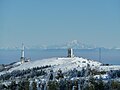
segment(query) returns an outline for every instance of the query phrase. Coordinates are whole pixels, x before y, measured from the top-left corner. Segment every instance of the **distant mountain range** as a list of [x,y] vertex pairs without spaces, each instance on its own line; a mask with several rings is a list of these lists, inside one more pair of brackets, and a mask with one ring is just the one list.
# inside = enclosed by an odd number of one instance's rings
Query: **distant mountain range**
[[48,46],[45,48],[52,49],[50,48],[55,49],[65,49],[69,48],[78,49],[87,49],[96,48],[96,47],[92,45],[88,45],[80,42],[76,40],[73,40],[73,41],[65,43],[65,44],[58,45],[54,45]]
[[[31,46],[29,47],[25,45],[26,49],[66,49],[70,48],[77,49],[94,49],[98,48],[109,49],[115,49],[120,50],[120,48],[110,48],[98,47],[94,45],[90,45],[86,44],[83,43],[78,41],[79,40],[73,40],[73,41],[62,44],[56,45],[43,45],[39,46],[41,45],[37,46],[38,45],[34,46]],[[5,47],[1,48],[0,49],[11,50],[17,50],[18,48],[18,50],[22,48],[20,47],[8,47],[4,48]]]
[[120,48],[115,48],[117,47],[111,48],[100,47],[98,46],[92,45],[83,43],[77,40],[74,40],[63,44],[55,45],[47,45],[49,46],[45,45],[41,46],[27,47],[29,49],[66,49],[70,48],[77,49],[95,49],[99,48],[106,49],[111,49],[120,50]]

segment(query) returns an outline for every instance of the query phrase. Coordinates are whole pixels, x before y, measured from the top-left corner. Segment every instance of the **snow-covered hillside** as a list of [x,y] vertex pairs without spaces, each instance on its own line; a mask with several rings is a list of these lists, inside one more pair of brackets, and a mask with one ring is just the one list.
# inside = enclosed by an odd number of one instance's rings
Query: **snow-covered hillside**
[[120,70],[120,66],[118,65],[119,66],[114,65],[108,66],[102,66],[102,63],[101,63],[97,61],[85,59],[81,57],[82,58],[76,57],[71,58],[65,57],[67,58],[51,58],[39,60],[34,61],[26,62],[22,64],[19,62],[15,63],[14,65],[13,63],[13,67],[7,71],[0,72],[0,75],[8,72],[11,72],[15,70],[23,70],[30,69],[36,67],[46,66],[47,65],[51,65],[51,67],[54,71],[58,71],[60,69],[64,72],[66,72],[70,70],[73,70],[75,67],[77,70],[81,70],[83,68],[87,68],[88,65],[91,69],[96,69],[100,71],[105,71],[116,70]]
[[60,69],[64,72],[69,71],[67,70],[71,70],[75,68],[78,69],[82,69],[84,66],[86,68],[89,63],[89,66],[92,68],[98,68],[102,63],[96,61],[84,59],[85,58],[74,57],[72,58],[52,58],[40,60],[32,61],[21,64],[20,63],[20,62],[15,63],[14,65],[19,65],[17,66],[16,66],[8,70],[7,72],[10,72],[14,70],[25,70],[31,68],[44,66],[49,65],[51,65],[53,70],[56,71],[59,69]]
[[59,69],[63,69],[61,70],[66,71],[71,70],[75,68],[79,68],[79,69],[83,67],[87,67],[88,63],[91,67],[91,68],[95,68],[100,66],[102,63],[96,61],[90,60],[85,59],[77,57],[73,57],[75,58],[52,58],[40,60],[28,62],[20,65],[20,66],[10,69],[10,71],[17,70],[21,70],[35,67],[39,67],[43,66],[50,65],[55,68],[52,69],[55,70],[55,71]]

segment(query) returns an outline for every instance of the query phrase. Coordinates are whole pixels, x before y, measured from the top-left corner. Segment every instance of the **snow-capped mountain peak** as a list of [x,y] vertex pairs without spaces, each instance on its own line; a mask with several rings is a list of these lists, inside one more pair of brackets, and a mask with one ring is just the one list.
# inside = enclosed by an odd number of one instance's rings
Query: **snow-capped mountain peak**
[[69,43],[74,44],[78,45],[80,42],[78,40],[74,40]]
[[50,67],[55,67],[53,68],[54,70],[55,71],[56,71],[60,69],[64,72],[66,72],[75,68],[77,68],[81,69],[83,67],[87,67],[88,63],[91,67],[92,68],[99,67],[102,63],[95,61],[82,58],[76,57],[71,58],[67,57],[63,58],[52,58],[40,60],[33,61],[24,63],[20,65],[10,69],[8,72],[11,72],[15,70],[23,70],[30,69],[36,67],[40,67],[48,65],[52,66]]

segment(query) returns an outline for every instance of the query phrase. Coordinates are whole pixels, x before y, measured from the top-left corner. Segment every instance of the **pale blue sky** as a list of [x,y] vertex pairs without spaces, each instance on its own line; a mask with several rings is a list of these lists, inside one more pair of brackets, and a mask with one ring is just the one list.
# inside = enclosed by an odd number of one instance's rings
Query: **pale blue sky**
[[39,45],[44,45],[59,44],[73,40],[77,40],[82,42],[99,46],[110,47],[120,47],[120,0],[0,0],[0,47],[22,46],[21,45],[22,41],[23,42],[28,46]]

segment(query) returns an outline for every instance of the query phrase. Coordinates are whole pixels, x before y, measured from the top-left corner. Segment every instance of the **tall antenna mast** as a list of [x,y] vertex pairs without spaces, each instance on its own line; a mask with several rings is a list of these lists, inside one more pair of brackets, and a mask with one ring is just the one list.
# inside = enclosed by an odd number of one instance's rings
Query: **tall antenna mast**
[[21,64],[25,62],[25,58],[24,49],[24,44],[22,42],[22,46],[21,55],[21,59],[20,57]]
[[24,56],[24,44],[22,42],[22,45],[21,56],[22,57],[24,58],[25,54]]

